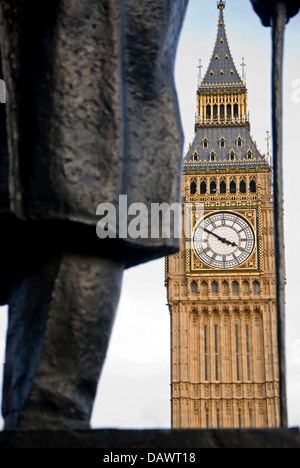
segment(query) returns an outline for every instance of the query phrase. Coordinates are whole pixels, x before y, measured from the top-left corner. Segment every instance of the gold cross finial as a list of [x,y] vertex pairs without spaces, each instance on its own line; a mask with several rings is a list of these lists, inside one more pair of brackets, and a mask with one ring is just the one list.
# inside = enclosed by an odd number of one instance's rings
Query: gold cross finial
[[267,153],[269,156],[270,152],[270,139],[271,141],[270,131],[266,131],[267,137],[266,136],[267,146]]
[[245,83],[246,74],[245,71],[246,64],[244,60],[244,58],[243,56],[241,65],[242,69],[242,73],[243,83]]
[[225,9],[226,3],[225,1],[221,0],[219,1],[218,1],[217,5],[218,9],[222,10]]
[[203,68],[202,64],[202,60],[200,58],[199,63],[199,64],[197,68],[198,68],[198,86],[200,87],[202,79],[202,68]]

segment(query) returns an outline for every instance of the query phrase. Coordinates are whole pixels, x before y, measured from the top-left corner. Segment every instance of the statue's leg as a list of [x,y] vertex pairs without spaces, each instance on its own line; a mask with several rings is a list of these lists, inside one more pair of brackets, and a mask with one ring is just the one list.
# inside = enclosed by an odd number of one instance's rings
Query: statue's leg
[[[52,270],[44,282],[36,272],[19,283],[18,296],[11,300],[7,350],[7,372],[5,377],[4,406],[5,428],[88,428],[99,378],[105,358],[115,314],[119,299],[123,270],[123,266],[114,261],[83,255],[68,253],[51,266]],[[40,328],[41,339],[35,329]],[[50,283],[54,286],[49,296]],[[46,269],[49,274],[50,263]],[[33,326],[34,333],[30,333]]]

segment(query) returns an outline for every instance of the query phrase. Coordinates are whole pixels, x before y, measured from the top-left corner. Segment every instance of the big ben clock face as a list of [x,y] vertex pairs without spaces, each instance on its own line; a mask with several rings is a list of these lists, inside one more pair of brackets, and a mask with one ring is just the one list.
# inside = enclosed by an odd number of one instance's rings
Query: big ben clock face
[[248,222],[240,215],[228,212],[217,212],[219,213],[209,215],[202,220],[197,226],[194,232],[193,241],[193,246],[197,255],[204,264],[217,269],[226,269],[235,268],[243,264],[250,257],[255,245],[255,236],[252,228]]

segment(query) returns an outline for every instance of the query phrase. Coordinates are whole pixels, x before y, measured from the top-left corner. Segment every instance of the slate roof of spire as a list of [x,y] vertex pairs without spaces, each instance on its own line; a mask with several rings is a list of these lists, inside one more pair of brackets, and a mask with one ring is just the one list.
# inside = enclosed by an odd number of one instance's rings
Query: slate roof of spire
[[218,29],[216,42],[209,66],[201,85],[232,84],[244,85],[243,84],[242,80],[238,73],[231,54],[226,34],[225,26],[224,13],[225,3],[221,1],[218,4],[219,12]]
[[[190,147],[185,157],[184,162],[185,169],[201,169],[212,168],[225,169],[229,167],[250,168],[266,168],[270,167],[266,158],[261,155],[254,142],[246,126],[241,125],[230,127],[203,127],[198,129],[193,142]],[[231,162],[229,154],[234,151],[234,160]],[[215,160],[211,162],[211,155],[212,151],[215,155]],[[221,147],[220,141],[224,138],[224,147]],[[194,160],[194,153],[197,153],[197,161]],[[251,154],[251,159],[247,158],[249,150]],[[203,147],[205,139],[207,142],[207,147]],[[237,143],[240,138],[241,146]]]

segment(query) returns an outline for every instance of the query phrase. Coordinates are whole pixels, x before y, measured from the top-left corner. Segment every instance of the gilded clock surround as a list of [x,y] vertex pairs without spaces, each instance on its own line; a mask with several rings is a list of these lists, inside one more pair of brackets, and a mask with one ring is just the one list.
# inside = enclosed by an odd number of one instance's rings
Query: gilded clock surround
[[[251,271],[256,273],[260,271],[259,264],[263,264],[262,257],[259,263],[259,252],[258,240],[260,237],[258,231],[258,209],[241,209],[233,211],[231,210],[221,210],[223,211],[218,210],[205,210],[204,218],[206,218],[212,214],[223,212],[227,213],[236,214],[245,219],[250,225],[254,234],[254,247],[249,257],[240,265],[226,270],[216,268],[208,265],[201,261],[194,249],[187,249],[187,266],[186,273],[188,274],[196,275],[200,273],[216,273],[218,270],[218,274],[227,276],[232,272],[247,272]],[[193,238],[193,233],[202,219],[196,219],[196,223],[192,225],[193,232],[191,234],[191,238]]]
[[[200,77],[197,93],[197,116],[195,126],[195,136],[185,156],[182,179],[183,229],[180,252],[166,259],[165,278],[171,322],[171,411],[173,428],[187,428],[276,427],[280,426],[275,271],[272,178],[272,168],[269,155],[261,154],[250,134],[250,124],[247,109],[247,92],[244,75],[240,78],[233,60],[226,35],[224,14],[225,2],[219,1],[218,5],[219,13],[217,38],[211,60],[204,78]],[[193,232],[204,217],[220,212],[233,213],[242,217],[249,223],[255,236],[255,245],[251,254],[243,263],[233,268],[219,269],[204,264],[193,249]]]

